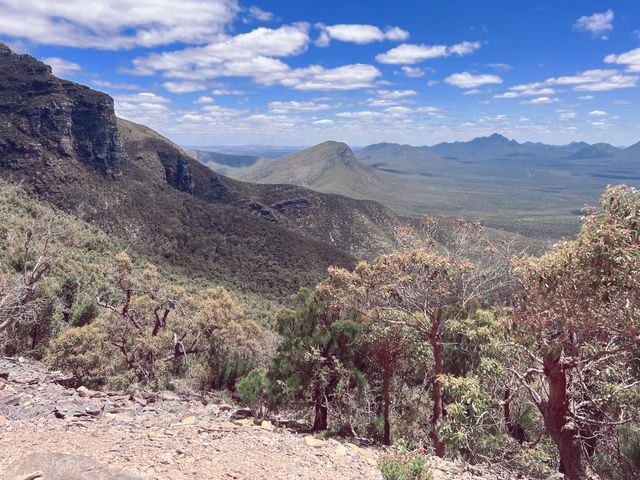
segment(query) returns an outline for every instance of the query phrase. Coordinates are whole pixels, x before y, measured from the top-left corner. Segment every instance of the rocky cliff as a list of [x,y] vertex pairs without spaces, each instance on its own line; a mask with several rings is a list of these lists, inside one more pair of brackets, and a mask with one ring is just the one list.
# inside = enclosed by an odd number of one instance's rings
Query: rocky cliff
[[118,176],[125,161],[126,157],[117,133],[116,119],[113,107],[113,100],[107,95],[84,86],[52,76],[51,68],[31,56],[14,54],[6,45],[0,43],[0,139],[0,167],[21,168],[26,163],[42,162],[50,168],[60,168],[60,162],[85,162],[105,175]]

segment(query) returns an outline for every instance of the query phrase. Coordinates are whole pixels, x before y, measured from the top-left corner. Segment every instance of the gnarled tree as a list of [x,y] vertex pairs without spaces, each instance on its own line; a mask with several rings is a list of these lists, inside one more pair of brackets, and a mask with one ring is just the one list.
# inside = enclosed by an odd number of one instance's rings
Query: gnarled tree
[[601,212],[591,211],[586,217],[576,239],[557,244],[552,251],[538,258],[528,258],[520,262],[518,270],[523,287],[514,330],[520,337],[521,348],[533,364],[529,372],[518,372],[543,417],[547,432],[558,448],[562,472],[571,480],[600,478],[591,462],[599,442],[610,436],[611,428],[634,420],[624,409],[625,400],[631,392],[640,393],[640,383],[631,370],[636,365],[640,335],[640,191],[624,187],[614,187],[606,190],[601,200]]

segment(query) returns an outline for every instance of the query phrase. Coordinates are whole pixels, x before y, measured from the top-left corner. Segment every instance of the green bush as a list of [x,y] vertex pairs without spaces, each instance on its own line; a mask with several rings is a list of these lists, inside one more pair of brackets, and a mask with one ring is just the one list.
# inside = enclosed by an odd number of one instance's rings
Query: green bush
[[255,417],[260,418],[264,418],[268,412],[270,383],[265,369],[257,368],[238,381],[236,385],[237,391],[243,401],[253,412]]
[[44,360],[54,368],[70,373],[78,385],[83,384],[90,387],[96,387],[106,384],[109,377],[116,373],[117,367],[113,363],[113,359],[118,357],[118,353],[108,340],[106,324],[104,320],[98,320],[89,325],[81,327],[70,327],[59,336],[51,342],[48,354]]
[[432,480],[432,474],[426,456],[417,452],[408,452],[402,449],[395,449],[393,452],[385,456],[379,463],[379,468],[385,480]]

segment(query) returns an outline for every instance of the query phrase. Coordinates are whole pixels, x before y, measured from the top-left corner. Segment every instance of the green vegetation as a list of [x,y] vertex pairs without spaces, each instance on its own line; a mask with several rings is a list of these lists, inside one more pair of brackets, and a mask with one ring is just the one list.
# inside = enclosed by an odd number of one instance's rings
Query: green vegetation
[[259,313],[247,309],[232,293],[210,282],[182,277],[163,265],[156,266],[91,225],[31,198],[21,188],[0,183],[0,212],[3,216],[0,283],[0,347],[5,355],[31,355],[71,374],[79,385],[118,387],[171,388],[182,385],[201,390],[224,389],[234,392],[260,419],[287,412],[308,420],[309,429],[333,435],[363,438],[393,446],[379,464],[385,479],[429,479],[428,454],[479,462],[504,463],[539,477],[559,469],[571,480],[607,478],[629,480],[637,474],[640,439],[640,350],[640,192],[626,187],[609,188],[602,197],[600,209],[589,212],[576,239],[560,243],[541,257],[515,256],[509,243],[494,244],[482,225],[460,221],[450,225],[428,218],[413,230],[407,227],[396,231],[400,250],[349,269],[334,267],[314,289],[300,289],[277,314],[270,308]]

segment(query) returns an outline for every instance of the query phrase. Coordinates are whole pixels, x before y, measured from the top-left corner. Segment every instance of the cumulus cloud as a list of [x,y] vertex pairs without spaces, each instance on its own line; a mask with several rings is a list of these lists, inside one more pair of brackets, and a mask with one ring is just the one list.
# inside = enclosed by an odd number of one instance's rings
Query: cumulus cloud
[[640,73],[640,48],[638,48],[618,55],[612,54],[608,55],[604,58],[605,63],[613,64],[626,65],[628,72]]
[[589,116],[596,116],[600,117],[609,115],[607,113],[607,112],[600,110],[594,110],[590,112],[589,111]]
[[606,39],[606,33],[613,29],[614,12],[610,9],[605,12],[597,13],[590,15],[581,17],[574,23],[574,29],[578,31],[585,31],[589,32],[594,36]]
[[175,0],[79,0],[52,1],[48,0],[0,0],[0,34],[41,44],[108,50],[129,49],[137,47],[151,47],[176,43],[203,44],[224,31],[225,26],[234,19],[239,9],[236,0],[181,0],[178,5]]
[[182,82],[167,82],[163,83],[163,87],[168,91],[172,93],[189,93],[198,91],[202,91],[207,89],[206,85],[200,83],[188,81]]
[[116,90],[141,90],[142,88],[137,85],[129,83],[116,83],[108,81],[96,79],[92,83],[96,86]]
[[49,57],[42,60],[45,64],[51,65],[54,75],[59,76],[63,76],[72,75],[80,72],[82,69],[80,65],[76,63],[57,57]]
[[400,99],[417,95],[417,92],[413,90],[408,89],[406,90],[377,90],[376,93],[380,98],[392,100]]
[[401,69],[405,76],[412,78],[418,78],[424,76],[425,72],[422,69],[414,67],[407,66],[403,66]]
[[236,89],[230,89],[221,88],[217,89],[213,89],[212,94],[217,96],[232,95],[244,95],[245,93],[244,91]]
[[543,97],[538,97],[525,102],[524,103],[532,105],[541,105],[555,103],[559,101],[559,99],[558,98],[542,96]]
[[[625,74],[613,69],[591,69],[572,75],[549,78],[541,82],[537,82],[512,86],[508,91],[494,96],[494,98],[506,99],[511,98],[517,98],[523,96],[545,96],[547,97],[556,93],[555,87],[569,87],[578,92],[584,91],[588,92],[605,91],[625,88],[629,88],[637,86],[640,76],[631,74]],[[578,98],[586,100],[594,98],[590,95],[585,95]]]
[[502,83],[502,78],[496,75],[488,74],[481,74],[475,75],[468,72],[463,72],[450,75],[444,81],[449,84],[460,88],[467,89],[475,88],[483,85],[492,84],[498,84]]
[[402,44],[376,56],[377,61],[384,64],[394,64],[411,65],[430,59],[455,55],[461,56],[470,54],[481,47],[480,42],[471,42],[465,41],[451,46],[441,45],[409,44]]
[[272,101],[268,106],[270,111],[274,113],[285,113],[283,114],[294,112],[312,112],[331,109],[331,105],[313,102],[314,101]]
[[331,40],[361,44],[366,44],[385,40],[400,41],[406,40],[409,37],[409,33],[398,27],[389,27],[383,31],[377,26],[365,24],[339,24],[328,26],[321,24],[315,25],[320,31],[320,36],[315,42],[317,46],[325,47],[329,45]]
[[197,104],[206,104],[213,103],[214,101],[214,99],[212,97],[208,96],[201,96],[192,103]]
[[329,69],[316,65],[303,68],[291,68],[277,57],[285,57],[299,54],[305,51],[309,42],[308,25],[300,23],[273,29],[261,27],[247,33],[234,36],[226,36],[218,41],[202,47],[195,47],[164,53],[155,53],[148,56],[134,59],[132,72],[141,75],[150,75],[160,72],[166,77],[174,79],[200,81],[221,77],[249,77],[259,84],[268,85],[278,84],[300,90],[343,90],[370,87],[381,74],[379,70],[371,65],[359,64],[346,65]]
[[256,6],[252,6],[247,11],[248,15],[245,19],[245,23],[249,21],[254,20],[261,22],[267,22],[275,20],[275,15],[272,13],[264,10]]
[[175,79],[200,81],[221,77],[248,77],[263,85],[280,85],[299,90],[344,90],[371,87],[382,72],[373,66],[364,64],[346,65],[334,68],[327,68],[317,65],[300,68],[292,68],[276,57],[285,57],[299,54],[305,51],[309,43],[308,24],[295,24],[272,29],[262,27],[247,33],[228,37],[203,47],[195,47],[159,54],[154,54],[134,59],[132,72],[141,75],[150,75],[160,72],[166,77]]

